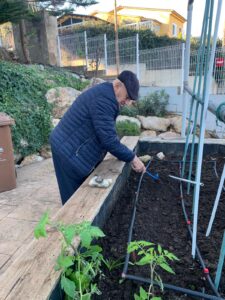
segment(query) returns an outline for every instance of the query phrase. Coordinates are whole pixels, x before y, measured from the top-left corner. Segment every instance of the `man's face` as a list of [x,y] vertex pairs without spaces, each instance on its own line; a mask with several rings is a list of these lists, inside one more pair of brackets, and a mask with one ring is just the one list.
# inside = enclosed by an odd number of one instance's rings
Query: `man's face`
[[129,98],[127,90],[124,84],[123,85],[122,81],[118,89],[118,101],[121,107],[126,106],[124,105],[130,106],[133,102],[134,101]]

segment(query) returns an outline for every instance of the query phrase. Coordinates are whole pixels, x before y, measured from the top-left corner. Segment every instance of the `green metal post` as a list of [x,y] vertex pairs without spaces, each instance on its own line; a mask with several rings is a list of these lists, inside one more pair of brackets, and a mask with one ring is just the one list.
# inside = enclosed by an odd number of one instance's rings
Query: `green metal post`
[[219,260],[216,273],[215,281],[215,285],[218,290],[220,280],[221,278],[222,271],[225,257],[225,231],[224,231],[222,244],[220,254]]
[[[206,59],[204,62],[205,52],[206,34],[204,34],[203,45],[204,49],[203,54],[203,59],[201,62],[201,69],[200,67],[201,72],[199,76],[199,82],[197,96],[200,96],[201,92],[202,78],[203,72],[203,65],[204,67],[204,72],[203,93],[203,99],[205,98],[204,96],[205,92],[206,78],[205,74],[207,74],[207,70],[209,62],[210,56],[210,43],[212,27],[213,7],[214,1],[211,1],[211,7],[209,7],[209,9],[208,13],[209,13],[208,17],[206,21],[208,23],[205,28],[205,33],[206,33],[208,29],[207,41],[207,45],[206,49],[207,49],[206,55]],[[197,121],[199,104],[197,101],[194,123],[193,136],[192,142],[191,153],[188,179],[190,180],[191,178],[193,166],[192,165],[194,154],[195,144],[195,140],[197,125]],[[187,189],[187,194],[189,194],[190,190],[190,184],[189,182]],[[201,110],[201,120],[200,125],[202,122],[203,104]],[[194,200],[193,202],[193,207],[194,205]],[[205,62],[205,67],[204,65]]]

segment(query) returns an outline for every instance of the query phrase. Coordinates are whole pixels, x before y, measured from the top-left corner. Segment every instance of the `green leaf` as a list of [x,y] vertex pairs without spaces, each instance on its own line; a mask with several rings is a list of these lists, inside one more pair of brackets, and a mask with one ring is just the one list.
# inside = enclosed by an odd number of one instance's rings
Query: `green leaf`
[[100,237],[104,237],[105,235],[101,229],[95,226],[91,226],[90,230],[91,236],[95,238]]
[[179,261],[179,260],[174,254],[170,253],[169,253],[165,256],[167,257],[171,260],[175,260]]
[[75,236],[76,234],[77,236],[77,228],[73,225],[67,225],[66,227],[65,225],[62,231],[63,234],[68,245],[69,243],[69,246],[72,242]]
[[136,300],[140,300],[142,299],[138,296],[140,295],[134,294],[134,299]]
[[83,231],[80,235],[81,243],[81,245],[87,248],[89,248],[91,243],[92,239],[90,232],[87,230]]
[[68,268],[74,264],[73,259],[73,257],[71,256],[65,256],[62,254],[60,254],[57,259],[57,263],[56,268],[57,270],[61,269],[65,271],[66,271],[67,267]]
[[61,279],[61,287],[67,295],[73,299],[74,299],[75,293],[75,283],[69,279],[64,276],[62,276]]
[[151,300],[162,300],[162,298],[160,297],[155,297],[151,298]]
[[102,248],[100,246],[96,245],[90,245],[90,246],[87,251],[83,252],[82,251],[82,256],[84,257],[93,256],[91,257],[96,256],[97,256],[102,252]]
[[35,238],[45,237],[47,236],[46,227],[47,224],[50,224],[49,217],[49,213],[47,212],[45,212],[43,216],[41,218],[37,225],[35,226],[34,233]]
[[137,262],[136,263],[136,264],[142,266],[140,265],[145,265],[149,263],[150,263],[151,260],[152,262],[153,257],[151,255],[147,255],[142,258]]
[[133,252],[139,248],[138,244],[135,242],[130,242],[127,248],[127,252],[129,253]]
[[161,263],[160,266],[161,268],[172,274],[176,274],[175,273],[169,265],[165,263]]
[[80,300],[90,300],[91,299],[91,295],[92,294],[88,293],[83,295],[80,297]]
[[143,247],[153,246],[155,244],[147,241],[139,241],[138,243]]
[[158,250],[159,254],[162,254],[162,248],[159,244],[158,246]]
[[101,295],[102,294],[100,290],[98,289],[97,284],[91,284],[91,293],[94,294]]
[[147,299],[148,297],[148,295],[146,291],[141,287],[140,288],[140,295],[142,299]]

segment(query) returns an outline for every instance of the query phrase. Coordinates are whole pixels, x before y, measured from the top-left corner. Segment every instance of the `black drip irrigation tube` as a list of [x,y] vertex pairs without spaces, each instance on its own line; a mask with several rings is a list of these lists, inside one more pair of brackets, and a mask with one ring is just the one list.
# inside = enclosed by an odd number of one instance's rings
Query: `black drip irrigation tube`
[[[177,286],[169,284],[163,283],[165,289],[171,290],[199,298],[215,300],[225,300],[224,298],[221,298],[214,284],[213,283],[208,271],[203,260],[198,247],[196,247],[196,252],[199,260],[204,272],[204,274],[209,283],[212,290],[216,296],[203,293],[184,288]],[[149,284],[153,283],[154,285],[159,286],[158,282],[151,281],[150,279],[138,276],[127,274],[130,255],[130,253],[127,253],[125,259],[123,271],[121,275],[122,279],[128,279]],[[141,177],[140,177],[137,190],[135,199],[134,204],[133,212],[129,229],[128,238],[128,245],[131,241],[132,237],[133,229],[136,213],[136,207],[138,202],[140,189],[144,173],[142,173]],[[192,237],[192,233],[190,220],[189,220],[187,215],[183,197],[182,183],[180,183],[180,192],[183,212],[186,222],[190,236]],[[180,167],[181,172],[181,165],[182,161],[174,161],[175,163],[179,163]],[[150,167],[151,159],[146,167],[146,170]]]
[[[212,290],[215,294],[216,296],[220,297],[220,295],[215,286],[213,282],[209,273],[209,271],[205,264],[199,249],[197,245],[196,246],[196,253],[202,268],[205,276]],[[180,182],[180,193],[182,208],[184,216],[188,229],[191,239],[193,235],[193,233],[191,227],[191,222],[187,214],[187,213],[184,201],[183,194],[182,182]],[[181,174],[181,164],[183,163],[180,163],[180,176]],[[221,299],[223,299],[222,297]]]

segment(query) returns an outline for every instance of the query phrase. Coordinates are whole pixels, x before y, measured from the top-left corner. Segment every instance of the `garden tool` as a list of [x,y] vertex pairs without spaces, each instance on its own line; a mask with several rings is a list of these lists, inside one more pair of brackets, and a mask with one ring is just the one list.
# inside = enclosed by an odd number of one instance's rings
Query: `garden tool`
[[93,187],[108,188],[112,183],[112,179],[104,179],[100,176],[96,175],[89,181],[89,186]]
[[153,178],[153,179],[158,180],[159,180],[159,177],[158,173],[153,174],[150,172],[146,170],[146,174]]

